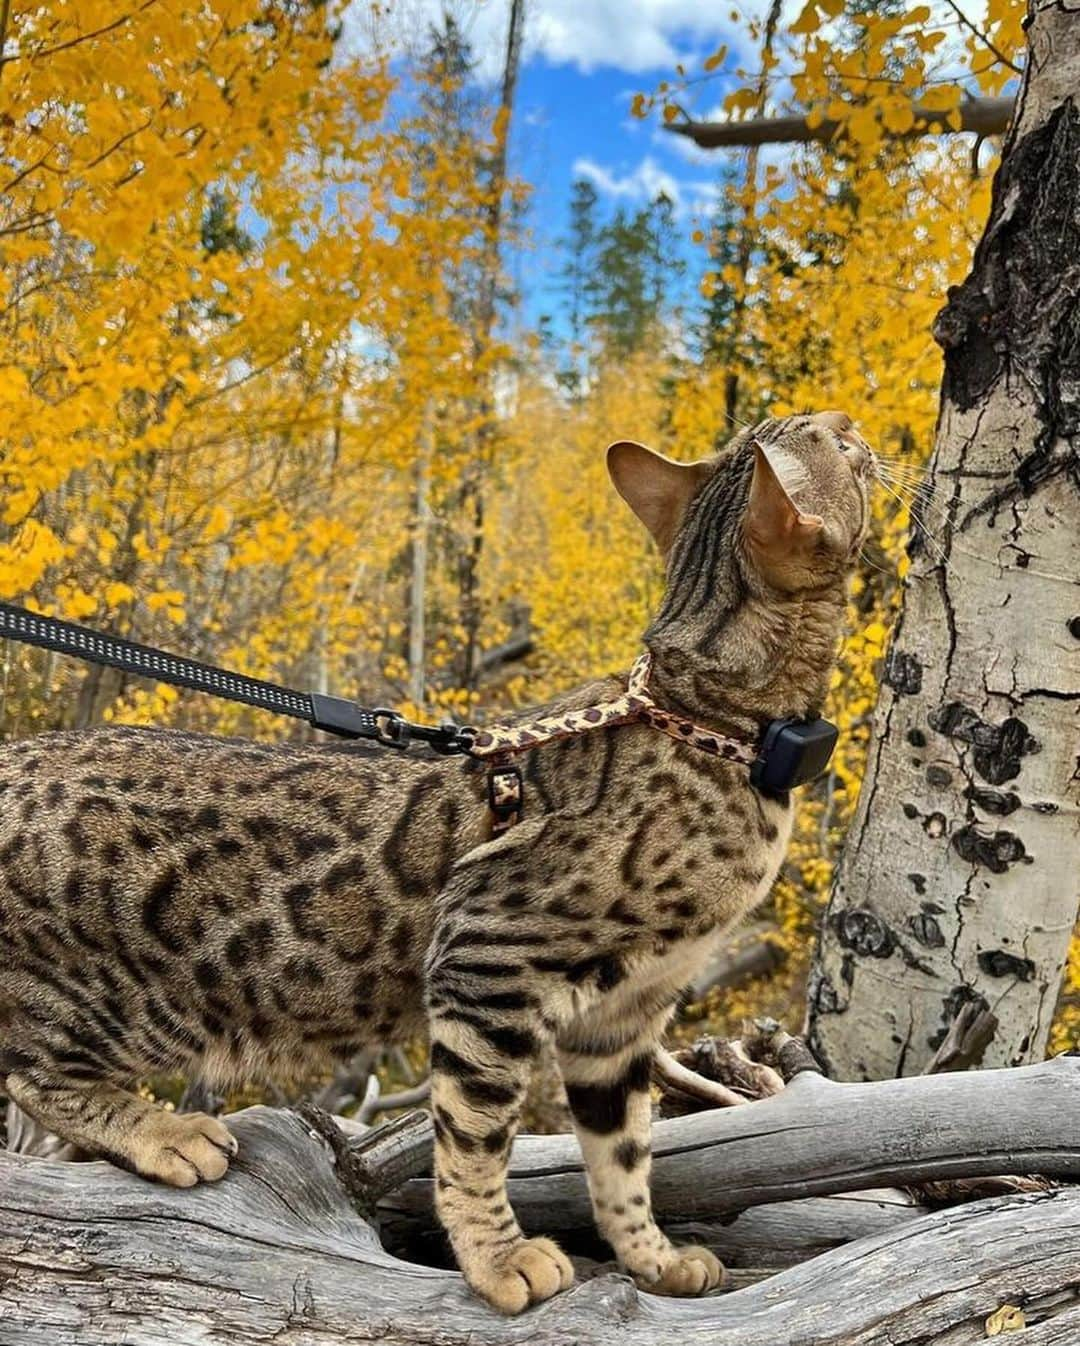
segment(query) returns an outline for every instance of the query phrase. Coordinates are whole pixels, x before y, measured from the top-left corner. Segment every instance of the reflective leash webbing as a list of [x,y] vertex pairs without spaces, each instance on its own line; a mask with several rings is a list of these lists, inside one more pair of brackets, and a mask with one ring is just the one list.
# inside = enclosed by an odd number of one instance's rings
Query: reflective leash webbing
[[213,695],[276,714],[304,720],[320,730],[352,738],[370,739],[388,746],[404,748],[414,737],[442,752],[465,751],[466,738],[458,726],[413,725],[391,710],[365,708],[347,699],[318,693],[307,693],[211,665],[5,603],[0,603],[0,636],[174,686]]

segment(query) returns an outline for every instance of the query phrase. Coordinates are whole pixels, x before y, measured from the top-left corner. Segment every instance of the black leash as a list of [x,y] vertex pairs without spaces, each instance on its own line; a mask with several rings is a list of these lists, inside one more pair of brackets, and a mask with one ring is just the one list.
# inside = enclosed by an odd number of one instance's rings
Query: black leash
[[382,708],[368,709],[344,698],[313,692],[302,692],[194,660],[5,603],[0,603],[0,637],[28,644],[168,684],[236,701],[266,711],[307,721],[317,729],[353,739],[369,739],[389,747],[404,749],[416,739],[440,753],[469,752],[475,731],[452,724],[434,726],[412,723],[393,710]]

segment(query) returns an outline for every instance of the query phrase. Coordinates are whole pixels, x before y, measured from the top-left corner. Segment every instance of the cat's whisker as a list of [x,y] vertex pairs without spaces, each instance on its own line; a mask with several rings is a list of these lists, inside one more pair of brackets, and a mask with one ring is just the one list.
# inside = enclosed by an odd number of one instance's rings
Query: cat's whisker
[[896,579],[896,574],[895,570],[884,567],[878,564],[874,561],[866,554],[865,547],[860,547],[858,555],[862,563],[884,575],[890,579]]
[[907,468],[901,465],[896,465],[879,459],[877,463],[879,474],[887,477],[892,480],[917,489],[921,489],[927,486],[929,479],[924,471]]
[[916,468],[911,465],[895,462],[888,459],[884,459],[879,455],[875,455],[879,469],[897,479],[916,481],[921,484],[929,479],[926,471],[921,468]]
[[[909,507],[925,531],[929,531],[926,526],[927,515],[935,516],[942,534],[946,533],[952,529],[952,520],[946,508],[935,501],[928,486],[912,487],[900,482],[892,481],[890,483],[901,497],[909,500]],[[887,476],[883,481],[888,481]]]
[[926,522],[917,512],[909,508],[909,514],[926,550],[934,561],[945,567],[949,567],[949,559],[947,550],[935,533],[928,527]]
[[947,554],[945,549],[932,532],[928,530],[923,520],[908,501],[883,478],[878,478],[882,486],[911,516],[915,521],[922,536],[923,541],[931,555],[944,569],[950,568]]

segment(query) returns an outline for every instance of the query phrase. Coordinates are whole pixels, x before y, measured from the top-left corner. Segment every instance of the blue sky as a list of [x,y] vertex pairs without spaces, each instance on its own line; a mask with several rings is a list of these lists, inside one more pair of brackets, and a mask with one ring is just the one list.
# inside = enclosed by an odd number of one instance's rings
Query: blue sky
[[[644,122],[630,117],[629,106],[635,92],[651,90],[659,80],[672,74],[670,67],[632,73],[605,65],[585,72],[571,64],[557,65],[539,54],[527,62],[521,76],[512,147],[512,161],[516,172],[533,186],[528,219],[533,244],[516,262],[518,284],[529,294],[528,311],[543,310],[551,284],[551,274],[561,263],[553,242],[566,232],[571,185],[576,177],[587,177],[598,190],[600,211],[606,215],[621,206],[631,209],[644,205],[663,189],[678,202],[680,223],[690,250],[689,235],[716,187],[725,160],[719,155],[697,155],[701,162],[688,162],[686,147],[658,128],[654,118]],[[704,269],[704,259],[695,258],[696,269]]]
[[[723,42],[731,48],[725,70],[696,91],[699,113],[713,112],[732,82],[745,34],[745,20],[763,7],[763,0],[589,0],[527,0],[525,39],[511,143],[511,170],[533,186],[529,211],[530,247],[507,261],[525,300],[524,317],[531,324],[558,302],[551,281],[561,261],[553,244],[566,230],[571,185],[576,176],[589,177],[598,190],[602,216],[622,205],[630,209],[646,204],[662,189],[675,200],[693,276],[705,269],[705,258],[688,240],[734,151],[706,153],[660,129],[655,114],[644,122],[630,117],[630,105],[635,92],[652,93],[661,80],[675,80],[675,65],[682,59],[692,71]],[[409,45],[418,41],[447,8],[473,43],[480,79],[493,82],[499,77],[510,0],[390,0],[381,18]]]

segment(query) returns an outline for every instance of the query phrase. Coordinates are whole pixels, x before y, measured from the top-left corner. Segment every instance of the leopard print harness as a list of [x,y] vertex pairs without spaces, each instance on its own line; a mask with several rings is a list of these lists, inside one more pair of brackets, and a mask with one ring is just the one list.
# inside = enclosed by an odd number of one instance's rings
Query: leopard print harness
[[514,759],[546,744],[577,737],[597,729],[632,723],[644,723],[693,748],[719,758],[749,766],[757,759],[756,745],[714,731],[658,706],[648,690],[652,656],[644,651],[632,666],[626,692],[617,698],[578,710],[538,718],[520,725],[487,727],[476,731],[468,750],[469,755],[488,764],[487,783],[492,835],[497,836],[520,821],[524,803],[523,776]]

